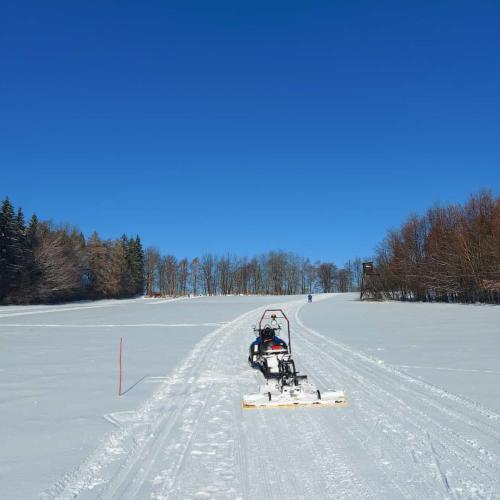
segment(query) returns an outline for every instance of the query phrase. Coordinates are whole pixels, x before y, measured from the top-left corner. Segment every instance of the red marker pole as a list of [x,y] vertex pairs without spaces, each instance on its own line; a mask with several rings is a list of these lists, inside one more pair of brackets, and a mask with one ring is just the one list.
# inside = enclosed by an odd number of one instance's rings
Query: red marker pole
[[123,339],[121,336],[120,340],[119,355],[119,383],[118,396],[121,397],[122,393],[122,357],[123,343]]

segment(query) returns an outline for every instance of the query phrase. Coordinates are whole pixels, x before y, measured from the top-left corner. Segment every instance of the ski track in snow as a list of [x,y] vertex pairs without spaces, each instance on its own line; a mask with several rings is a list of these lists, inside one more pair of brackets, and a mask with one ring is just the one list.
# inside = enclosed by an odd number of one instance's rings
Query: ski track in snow
[[500,415],[476,403],[415,378],[396,368],[311,329],[301,322],[299,312],[304,302],[300,300],[272,307],[283,307],[291,319],[294,355],[298,368],[322,389],[345,389],[349,403],[348,408],[315,408],[243,410],[240,401],[244,393],[255,392],[262,381],[261,375],[248,367],[246,360],[248,344],[252,339],[249,324],[254,323],[264,307],[246,313],[206,335],[138,411],[117,413],[105,416],[114,428],[97,449],[81,464],[42,495],[42,499],[200,499],[219,498],[223,499],[376,498],[500,498]]
[[404,498],[500,498],[500,459],[499,452],[500,434],[500,415],[480,405],[415,378],[375,358],[366,355],[304,326],[296,314],[296,355],[299,362],[319,385],[340,384],[345,389],[354,412],[343,422],[343,428],[364,448],[366,453],[390,479],[396,480]]

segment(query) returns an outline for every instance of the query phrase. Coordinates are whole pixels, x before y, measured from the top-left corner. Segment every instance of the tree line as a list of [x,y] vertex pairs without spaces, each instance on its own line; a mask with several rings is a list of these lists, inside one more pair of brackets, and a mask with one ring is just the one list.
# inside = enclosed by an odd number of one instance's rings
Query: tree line
[[16,209],[7,197],[2,202],[0,213],[0,304],[51,303],[86,299],[123,298],[145,294],[172,296],[195,295],[270,294],[277,295],[359,290],[362,276],[361,259],[357,258],[339,268],[332,262],[315,262],[290,252],[274,251],[250,258],[209,253],[191,259],[161,254],[157,249],[150,247],[144,251],[139,236],[131,237],[124,236],[114,240],[102,240],[95,231],[88,239],[74,226],[54,224],[50,221],[41,221],[34,213],[27,224],[21,208]]
[[180,296],[188,294],[220,295],[241,294],[269,294],[273,295],[300,294],[323,292],[343,292],[359,290],[362,276],[362,260],[358,258],[348,262],[341,269],[331,262],[312,262],[308,259],[290,252],[274,251],[250,258],[231,255],[219,255],[208,253],[192,259],[184,258],[179,259],[173,255],[161,255],[158,249],[150,247],[145,252],[145,272],[146,294],[150,296],[156,294],[172,296]]
[[7,197],[2,203],[0,214],[0,303],[8,304],[49,303],[87,299],[120,298],[131,297],[143,293],[144,285],[144,253],[139,236],[130,238],[124,235],[117,240],[103,240],[94,232],[88,240],[77,228],[65,225],[57,226],[49,221],[40,221],[34,213],[26,225],[22,208],[15,209]]
[[[332,262],[313,262],[294,253],[275,251],[252,257],[208,253],[191,259],[162,254],[155,248],[143,249],[139,236],[104,240],[95,232],[87,239],[76,227],[39,220],[34,213],[26,225],[22,208],[15,209],[7,197],[2,203],[0,213],[0,303],[46,303],[87,299],[120,298],[155,294],[171,296],[193,295],[266,294],[276,295],[355,291],[360,289],[362,281],[362,261],[357,257],[339,268]],[[500,198],[487,190],[472,196],[466,203],[432,207],[422,216],[412,215],[397,229],[388,231],[386,238],[378,247],[374,257],[377,273],[375,281],[378,292],[383,298],[426,301],[500,303]]]
[[389,231],[385,239],[377,250],[375,259],[378,275],[378,286],[384,297],[393,299],[427,301],[500,303],[500,197],[493,195],[491,191],[483,191],[474,195],[464,204],[453,204],[432,207],[424,216],[411,215],[399,229]]

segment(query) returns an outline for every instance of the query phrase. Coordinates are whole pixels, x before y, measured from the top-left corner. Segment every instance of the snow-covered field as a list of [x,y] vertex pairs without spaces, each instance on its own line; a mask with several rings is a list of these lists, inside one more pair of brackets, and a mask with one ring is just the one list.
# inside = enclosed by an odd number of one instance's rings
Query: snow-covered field
[[[306,304],[304,297],[225,297],[170,301],[141,299],[53,306],[0,307],[0,497],[8,499],[237,498],[500,498],[500,307],[388,303],[359,303],[353,295],[315,297],[313,304]],[[241,395],[256,390],[261,377],[246,364],[248,343],[254,338],[250,328],[266,305],[282,306],[291,318],[294,355],[299,368],[323,389],[345,389],[350,404],[345,408],[313,408],[245,411],[241,407]],[[119,338],[124,338],[124,396],[117,397],[117,365]]]

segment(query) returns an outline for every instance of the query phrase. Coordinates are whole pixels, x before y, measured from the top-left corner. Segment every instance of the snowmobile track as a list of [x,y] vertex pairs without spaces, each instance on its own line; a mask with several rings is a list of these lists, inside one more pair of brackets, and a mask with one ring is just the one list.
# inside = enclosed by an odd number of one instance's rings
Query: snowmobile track
[[303,408],[247,412],[241,408],[241,397],[263,382],[262,374],[248,367],[246,355],[251,335],[250,326],[264,308],[260,307],[244,314],[203,337],[172,374],[142,406],[123,421],[113,419],[116,427],[92,455],[45,494],[42,498],[154,499],[291,499],[306,498],[365,499],[500,498],[500,416],[488,408],[415,378],[407,373],[312,329],[302,323],[299,314],[305,303],[301,300],[280,305],[293,320],[294,354],[299,370],[307,375],[322,389],[345,389],[349,404],[346,408]]
[[[180,468],[190,450],[191,442],[197,431],[198,424],[210,414],[209,407],[217,410],[218,415],[211,415],[218,421],[221,413],[228,412],[229,404],[223,405],[224,401],[214,401],[212,405],[207,404],[213,393],[214,385],[223,385],[230,381],[237,385],[242,363],[238,358],[237,371],[232,379],[224,372],[214,375],[214,371],[220,370],[225,360],[231,353],[223,349],[232,334],[244,332],[263,308],[259,307],[240,316],[205,336],[175,371],[142,406],[136,413],[135,417],[110,434],[92,455],[79,466],[42,495],[43,499],[55,498],[60,499],[81,498],[118,499],[144,498],[148,491],[155,498],[172,498]],[[231,422],[237,420],[237,415],[232,415],[226,427],[230,427]],[[233,497],[234,491],[227,486],[228,498]],[[244,463],[240,448],[238,461]],[[238,388],[233,386],[233,393],[238,395]],[[169,464],[165,470],[160,464]],[[223,386],[217,394],[225,391]]]
[[[354,438],[359,439],[364,433],[365,445],[374,439],[371,435],[370,423],[380,429],[378,433],[388,438],[380,442],[379,449],[390,453],[388,457],[379,457],[379,468],[388,470],[396,477],[403,475],[410,469],[414,475],[411,481],[418,487],[407,492],[410,498],[460,497],[497,498],[500,494],[500,456],[496,453],[489,451],[494,443],[498,443],[500,435],[491,423],[498,421],[498,415],[486,408],[417,379],[390,366],[316,332],[302,324],[296,310],[295,319],[300,328],[296,330],[296,350],[300,359],[314,358],[314,363],[304,363],[312,377],[327,384],[330,379],[341,380],[351,401],[355,401],[355,418],[346,425],[346,430],[355,432]],[[366,450],[376,459],[377,455],[374,448]],[[321,349],[315,343],[321,339]],[[407,468],[397,467],[406,463]],[[413,464],[409,463],[408,457],[413,459]]]

